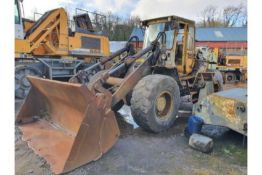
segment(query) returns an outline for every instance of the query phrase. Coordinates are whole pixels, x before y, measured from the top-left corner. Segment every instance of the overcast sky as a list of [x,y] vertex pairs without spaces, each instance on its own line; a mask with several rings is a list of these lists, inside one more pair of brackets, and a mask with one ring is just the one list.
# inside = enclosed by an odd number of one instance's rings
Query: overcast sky
[[195,20],[199,20],[200,12],[206,7],[210,5],[220,8],[230,5],[238,6],[241,3],[246,6],[247,0],[24,0],[24,11],[26,17],[32,17],[33,12],[36,11],[40,13],[43,13],[48,10],[59,7],[64,7],[73,14],[75,8],[81,8],[86,9],[90,11],[106,12],[110,11],[114,14],[116,14],[122,17],[127,18],[131,15],[137,15],[144,19],[160,16],[173,15],[181,16],[187,18]]

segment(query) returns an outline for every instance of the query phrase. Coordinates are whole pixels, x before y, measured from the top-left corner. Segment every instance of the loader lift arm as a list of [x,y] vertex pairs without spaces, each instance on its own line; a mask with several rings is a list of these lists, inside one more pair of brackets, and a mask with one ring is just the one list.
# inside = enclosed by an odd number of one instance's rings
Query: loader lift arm
[[136,36],[132,36],[127,42],[124,47],[118,50],[107,57],[101,58],[101,60],[97,63],[94,64],[87,68],[83,70],[78,71],[78,73],[72,77],[69,81],[69,82],[73,83],[77,83],[86,84],[89,82],[91,77],[90,74],[92,74],[93,70],[98,69],[103,69],[103,66],[107,63],[113,60],[114,58],[119,57],[120,57],[121,54],[126,53],[126,55],[122,58],[121,58],[120,62],[127,58],[128,56],[136,54],[135,53],[134,45],[131,43],[134,39],[136,44],[136,50],[138,47],[138,37]]
[[[113,67],[106,72],[92,87],[95,93],[100,92],[105,92],[106,88],[105,87],[109,85],[110,88],[109,88],[112,94],[112,104],[111,102],[112,107],[125,98],[127,94],[131,91],[140,79],[144,76],[150,74],[151,70],[151,67],[156,63],[156,59],[158,59],[160,53],[159,42],[158,42],[160,38],[165,38],[165,34],[164,32],[160,32],[155,40],[146,48],[142,50],[136,54],[132,56],[127,57],[123,62],[124,63],[119,64],[115,67]],[[125,72],[133,63],[144,55],[146,55],[145,59],[144,57],[144,62],[142,63],[129,74],[122,78],[116,77]]]

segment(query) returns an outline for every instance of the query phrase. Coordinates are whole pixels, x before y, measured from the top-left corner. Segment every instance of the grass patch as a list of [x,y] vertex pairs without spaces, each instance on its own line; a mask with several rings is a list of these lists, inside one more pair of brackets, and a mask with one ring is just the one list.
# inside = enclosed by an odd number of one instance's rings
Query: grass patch
[[221,146],[219,152],[222,153],[223,156],[227,156],[233,158],[234,162],[242,166],[246,166],[247,164],[247,149],[243,147],[240,145],[237,146],[233,144],[228,144]]

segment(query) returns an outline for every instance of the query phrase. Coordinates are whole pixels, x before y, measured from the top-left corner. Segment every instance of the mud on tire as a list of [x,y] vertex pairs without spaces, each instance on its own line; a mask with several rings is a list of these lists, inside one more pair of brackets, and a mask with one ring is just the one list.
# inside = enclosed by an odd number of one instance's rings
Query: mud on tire
[[180,94],[179,87],[176,81],[172,77],[158,74],[149,75],[141,79],[135,87],[133,91],[131,102],[131,109],[132,115],[136,123],[144,129],[151,132],[158,133],[167,129],[172,126],[176,118],[178,111],[180,103]]

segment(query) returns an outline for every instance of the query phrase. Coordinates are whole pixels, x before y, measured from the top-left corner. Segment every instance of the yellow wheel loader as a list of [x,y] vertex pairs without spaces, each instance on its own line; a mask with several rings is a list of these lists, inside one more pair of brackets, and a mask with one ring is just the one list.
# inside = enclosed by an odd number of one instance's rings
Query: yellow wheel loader
[[[76,14],[73,18],[74,20],[70,21],[66,12],[63,8],[54,9],[49,11],[44,14],[36,21],[29,20],[22,17],[22,0],[15,0],[15,96],[18,98],[23,98],[27,95],[30,88],[30,84],[27,80],[25,76],[30,75],[52,79],[64,79],[66,80],[76,74],[78,70],[83,69],[97,62],[101,58],[109,55],[109,39],[101,33],[102,27],[98,25],[98,20],[105,20],[105,16],[95,13],[91,13],[80,9],[76,9]],[[93,25],[91,15],[97,20],[97,24]],[[99,70],[93,70],[93,75]]]
[[218,91],[221,84],[214,80],[214,72],[208,72],[206,63],[196,58],[194,53],[195,25],[194,21],[175,16],[168,16],[155,19],[146,20],[141,23],[145,30],[144,45],[142,50],[133,55],[127,56],[107,70],[101,71],[91,78],[88,84],[84,83],[69,83],[50,80],[29,76],[27,77],[32,87],[19,112],[16,118],[16,122],[23,133],[22,137],[36,153],[46,159],[51,166],[52,171],[57,174],[67,172],[87,163],[98,159],[111,148],[117,141],[120,133],[115,114],[114,112],[121,108],[124,103],[131,106],[132,115],[137,124],[144,129],[150,132],[157,133],[168,129],[173,125],[177,117],[181,96],[191,95],[193,103],[197,101],[199,93],[205,87],[208,81]]

